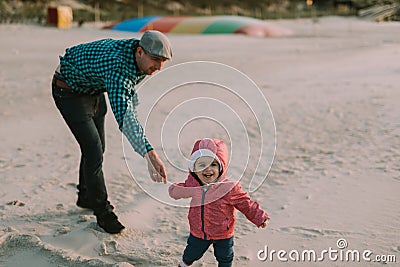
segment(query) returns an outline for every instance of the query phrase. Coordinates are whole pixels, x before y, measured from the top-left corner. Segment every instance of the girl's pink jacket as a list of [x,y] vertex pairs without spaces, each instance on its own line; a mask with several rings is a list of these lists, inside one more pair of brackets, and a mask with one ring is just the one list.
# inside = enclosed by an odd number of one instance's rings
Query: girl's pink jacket
[[249,195],[243,191],[241,185],[226,178],[227,167],[228,163],[228,152],[227,147],[223,141],[216,139],[203,139],[196,142],[192,151],[192,155],[197,149],[210,149],[219,159],[223,168],[223,172],[220,178],[216,184],[209,186],[201,186],[198,180],[190,174],[184,183],[178,183],[172,184],[169,188],[169,194],[173,199],[188,198],[192,198],[188,216],[191,234],[196,237],[207,240],[216,240],[229,238],[234,235],[234,227],[236,220],[235,208],[242,212],[252,223],[259,227],[265,220],[269,218],[268,214],[262,210],[257,202],[250,199]]

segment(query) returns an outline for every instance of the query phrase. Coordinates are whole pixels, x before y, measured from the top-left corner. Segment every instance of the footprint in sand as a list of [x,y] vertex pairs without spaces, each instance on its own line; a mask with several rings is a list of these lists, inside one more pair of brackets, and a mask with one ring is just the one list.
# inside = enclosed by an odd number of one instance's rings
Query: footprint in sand
[[101,249],[100,253],[103,255],[106,255],[111,254],[116,252],[118,247],[118,242],[114,241],[116,240],[112,240],[110,241],[106,241],[101,244]]
[[79,215],[77,223],[80,223],[87,222],[91,220],[91,216],[89,215]]
[[25,206],[25,203],[22,202],[18,200],[15,200],[5,203],[10,206],[12,205],[14,206],[18,206],[20,207]]
[[53,235],[56,236],[63,235],[69,233],[71,231],[70,227],[66,226],[64,226],[56,230],[56,233]]

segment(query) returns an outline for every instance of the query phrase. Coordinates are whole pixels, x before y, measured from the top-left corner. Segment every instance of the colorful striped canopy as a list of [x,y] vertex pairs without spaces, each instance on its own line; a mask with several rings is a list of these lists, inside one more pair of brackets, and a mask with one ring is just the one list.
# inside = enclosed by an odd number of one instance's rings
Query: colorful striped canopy
[[191,34],[226,34],[237,33],[255,36],[278,36],[287,35],[291,33],[288,29],[273,25],[264,21],[248,17],[234,16],[212,16],[194,17],[172,16],[149,16],[145,17],[127,20],[105,28],[116,30],[135,32],[143,32],[147,30],[157,30],[164,33]]

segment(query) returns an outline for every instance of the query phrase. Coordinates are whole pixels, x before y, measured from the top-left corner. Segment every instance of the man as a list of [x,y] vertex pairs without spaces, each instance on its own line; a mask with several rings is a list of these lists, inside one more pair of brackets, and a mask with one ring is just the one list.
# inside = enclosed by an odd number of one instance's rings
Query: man
[[118,40],[106,39],[78,45],[67,49],[65,55],[60,57],[60,64],[57,68],[52,81],[52,94],[56,105],[79,145],[81,152],[81,159],[80,163],[77,206],[93,210],[99,226],[109,233],[119,233],[125,228],[118,220],[108,199],[102,168],[105,145],[104,122],[107,109],[104,92],[108,95],[110,105],[120,129],[124,133],[136,152],[147,159],[149,173],[153,181],[166,183],[166,175],[165,166],[145,136],[143,129],[136,117],[135,108],[138,102],[135,86],[144,79],[146,75],[150,75],[162,68],[166,60],[170,60],[172,56],[171,46],[166,36],[158,31],[146,31],[140,39],[130,39]]

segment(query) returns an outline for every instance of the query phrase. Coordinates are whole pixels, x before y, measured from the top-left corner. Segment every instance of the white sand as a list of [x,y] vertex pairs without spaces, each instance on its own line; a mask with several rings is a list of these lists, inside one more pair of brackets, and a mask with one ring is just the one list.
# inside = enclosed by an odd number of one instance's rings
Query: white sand
[[[174,49],[174,61],[167,66],[195,60],[208,60],[227,64],[243,72],[256,82],[268,100],[275,118],[277,135],[277,148],[275,160],[267,180],[252,196],[268,211],[272,219],[268,229],[258,229],[239,214],[237,223],[235,241],[235,266],[293,266],[301,264],[290,261],[284,264],[276,258],[262,262],[257,259],[257,252],[267,245],[269,249],[291,251],[337,249],[336,242],[340,237],[346,239],[350,250],[371,250],[374,254],[393,255],[400,261],[400,176],[400,104],[399,78],[400,74],[400,23],[374,23],[356,20],[330,17],[313,24],[309,20],[281,21],[275,23],[293,30],[294,36],[277,38],[258,38],[224,35],[194,36],[170,36]],[[118,215],[127,228],[121,235],[114,236],[105,233],[97,226],[93,214],[75,207],[77,174],[80,151],[55,106],[50,94],[50,80],[59,56],[71,45],[106,37],[125,38],[138,35],[128,33],[104,31],[91,28],[74,28],[66,31],[36,26],[0,25],[0,99],[1,137],[0,175],[2,183],[0,190],[0,266],[176,266],[181,257],[188,233],[187,209],[163,204],[150,197],[135,184],[123,159],[121,136],[110,110],[107,116],[107,141],[104,168],[109,195]],[[329,266],[377,265],[378,263],[330,261],[327,255],[324,261],[304,265]],[[212,249],[194,266],[215,266]],[[172,181],[184,180],[186,176],[176,177],[173,167],[167,166]],[[154,185],[154,190],[165,190],[166,186]],[[185,140],[185,149],[190,149],[191,140]]]

